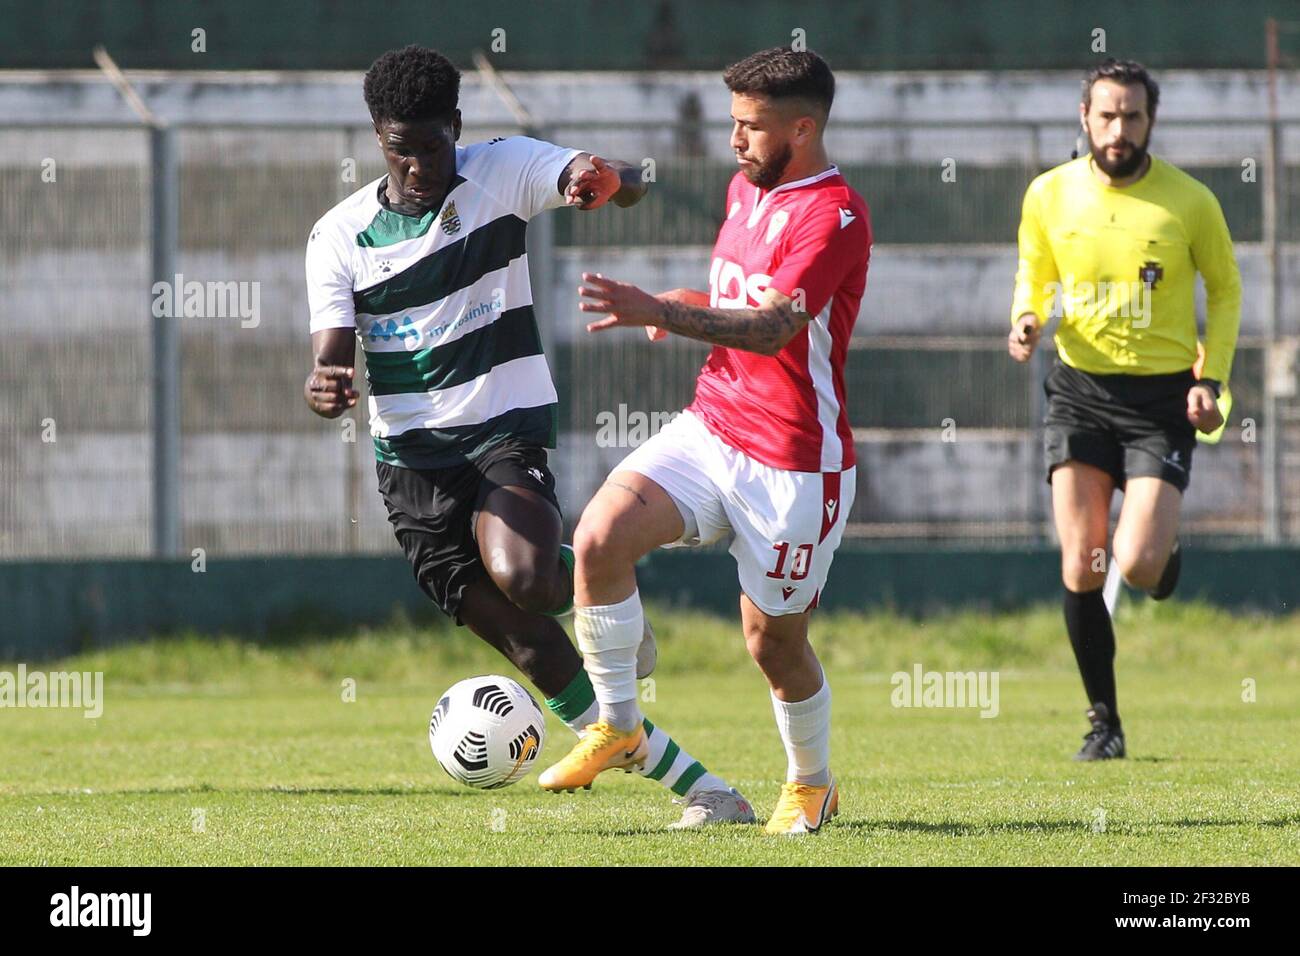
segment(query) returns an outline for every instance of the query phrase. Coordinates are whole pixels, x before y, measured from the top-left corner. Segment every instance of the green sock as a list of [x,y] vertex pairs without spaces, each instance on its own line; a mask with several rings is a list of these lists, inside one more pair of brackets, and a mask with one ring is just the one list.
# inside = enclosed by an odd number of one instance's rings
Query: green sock
[[581,735],[585,727],[598,719],[598,708],[593,687],[585,669],[580,669],[576,675],[565,689],[558,695],[545,701],[546,706],[573,731]]

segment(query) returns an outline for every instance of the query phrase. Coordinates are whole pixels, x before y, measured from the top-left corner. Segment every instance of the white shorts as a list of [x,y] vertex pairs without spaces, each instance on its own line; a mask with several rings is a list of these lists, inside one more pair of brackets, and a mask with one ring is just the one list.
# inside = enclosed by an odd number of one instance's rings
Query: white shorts
[[725,444],[690,412],[683,412],[655,435],[628,455],[614,471],[635,471],[660,485],[676,503],[686,527],[682,538],[664,547],[707,545],[734,531],[730,552],[737,561],[740,588],[758,608],[771,617],[803,612],[816,607],[855,496],[856,468],[834,473],[796,472],[770,467]]

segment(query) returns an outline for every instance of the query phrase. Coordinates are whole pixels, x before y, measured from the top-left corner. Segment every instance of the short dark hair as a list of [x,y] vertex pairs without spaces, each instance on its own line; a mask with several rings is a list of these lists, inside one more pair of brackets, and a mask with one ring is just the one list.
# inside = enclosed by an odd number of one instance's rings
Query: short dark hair
[[754,53],[726,69],[723,78],[729,90],[736,94],[760,94],[776,100],[797,98],[807,100],[819,107],[825,114],[829,114],[834,97],[835,87],[834,77],[828,65],[820,56],[810,51],[795,51],[785,47],[774,47]]
[[1097,81],[1105,79],[1117,82],[1123,85],[1134,85],[1139,83],[1145,87],[1147,94],[1147,112],[1149,117],[1154,117],[1159,99],[1159,86],[1142,64],[1135,61],[1110,58],[1087,72],[1082,85],[1082,102],[1086,109],[1090,108],[1092,87]]
[[449,117],[458,105],[460,74],[448,59],[433,49],[410,45],[401,49],[386,52],[371,65],[364,78],[364,97],[372,117],[377,124],[384,121],[411,122]]

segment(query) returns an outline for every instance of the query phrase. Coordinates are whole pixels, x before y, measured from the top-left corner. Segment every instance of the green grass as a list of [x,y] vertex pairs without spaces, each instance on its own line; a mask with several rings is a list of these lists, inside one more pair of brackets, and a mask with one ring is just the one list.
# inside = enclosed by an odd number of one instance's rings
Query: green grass
[[[622,774],[604,775],[590,793],[556,796],[538,791],[534,774],[503,792],[473,792],[446,779],[429,755],[424,727],[439,691],[464,675],[513,671],[463,630],[417,631],[401,626],[360,633],[352,639],[260,647],[234,640],[177,638],[41,665],[40,670],[104,670],[106,706],[98,721],[67,710],[0,710],[0,863],[13,864],[979,864],[1300,864],[1300,617],[1256,618],[1150,602],[1128,606],[1119,620],[1119,681],[1131,759],[1089,766],[1069,760],[1085,729],[1083,695],[1055,608],[1013,615],[961,614],[919,621],[883,614],[821,616],[813,633],[834,689],[833,765],[842,786],[842,815],[817,839],[774,842],[753,827],[680,834],[661,830],[678,812],[658,784]],[[734,621],[658,610],[661,666],[647,713],[698,757],[743,790],[763,816],[773,804],[785,766],[764,683],[746,656]],[[928,670],[998,670],[1001,713],[982,720],[974,710],[894,708],[889,675],[919,662]],[[538,770],[565,752],[572,735],[553,719]],[[342,702],[341,684],[356,680],[356,702]],[[1255,680],[1257,701],[1242,701],[1242,681]]]

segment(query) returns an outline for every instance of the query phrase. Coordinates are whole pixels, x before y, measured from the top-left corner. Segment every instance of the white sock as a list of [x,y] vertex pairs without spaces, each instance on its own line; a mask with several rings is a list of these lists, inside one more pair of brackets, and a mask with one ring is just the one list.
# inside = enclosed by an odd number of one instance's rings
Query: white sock
[[590,706],[578,717],[572,721],[566,721],[566,725],[577,734],[580,739],[585,735],[585,728],[589,725],[595,723],[599,718],[599,705],[593,700]]
[[638,591],[634,591],[628,598],[617,604],[599,606],[575,607],[575,632],[578,646],[584,658],[584,666],[591,680],[600,709],[600,717],[621,730],[633,730],[642,719],[637,705],[636,654],[644,633],[644,617]]
[[772,699],[776,721],[788,758],[787,781],[825,787],[830,781],[829,769],[831,693],[823,672],[821,687],[815,694],[805,700],[794,702],[782,702],[773,692]]

